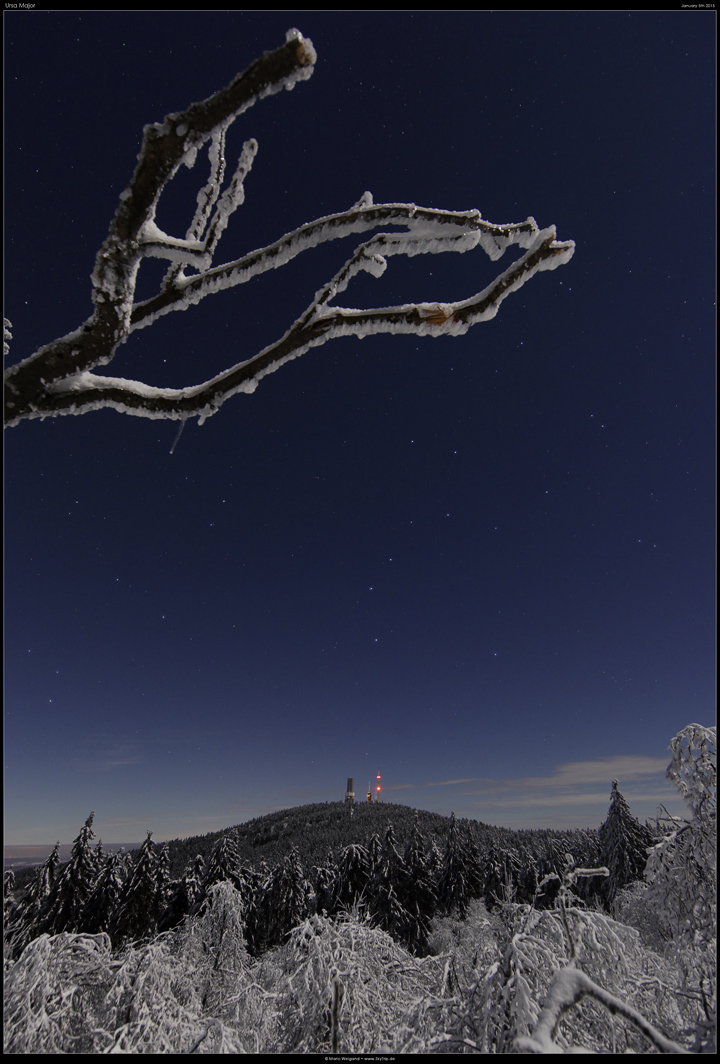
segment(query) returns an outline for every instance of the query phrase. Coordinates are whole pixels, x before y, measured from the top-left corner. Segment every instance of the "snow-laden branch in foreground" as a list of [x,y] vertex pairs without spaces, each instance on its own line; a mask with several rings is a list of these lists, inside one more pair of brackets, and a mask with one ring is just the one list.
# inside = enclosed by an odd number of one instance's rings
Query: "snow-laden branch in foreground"
[[[109,407],[136,416],[167,419],[208,418],[233,394],[253,392],[261,378],[312,348],[341,336],[363,337],[381,332],[422,336],[463,335],[473,324],[493,318],[503,300],[539,271],[553,269],[572,258],[575,243],[557,241],[554,226],[540,230],[533,218],[511,225],[495,225],[483,220],[478,210],[456,212],[423,208],[403,203],[375,204],[367,191],[351,209],[314,221],[233,262],[213,267],[217,245],[233,212],[244,202],[244,180],[253,165],[258,143],[248,139],[225,191],[225,133],[235,118],[264,96],[291,88],[312,74],[316,57],[312,42],[290,29],[283,46],[265,54],[217,94],[146,128],[133,179],[122,195],[107,238],[98,253],[92,277],[94,313],[79,329],[50,343],[5,372],[5,425],[14,425],[23,419],[81,413]],[[161,388],[92,371],[109,363],[132,331],[151,325],[161,315],[185,309],[212,294],[243,284],[322,243],[393,226],[403,231],[378,232],[360,246],[281,338],[252,357],[202,383],[186,388]],[[391,256],[483,250],[494,262],[513,244],[525,253],[483,290],[457,303],[413,303],[364,309],[336,306],[335,301],[360,271],[381,278]],[[197,197],[195,216],[182,239],[163,232],[154,221],[160,196],[181,165],[194,166],[199,149],[209,141],[210,176]],[[159,291],[150,299],[134,303],[138,270],[144,257],[166,258],[170,264]]]
[[630,1021],[650,1042],[659,1052],[685,1054],[690,1052],[664,1036],[635,1009],[617,997],[607,992],[580,970],[571,965],[556,972],[551,983],[533,1035],[517,1037],[514,1044],[518,1052],[545,1053],[557,1053],[562,1051],[555,1042],[554,1038],[562,1014],[588,995],[603,1004],[613,1015],[618,1015]]

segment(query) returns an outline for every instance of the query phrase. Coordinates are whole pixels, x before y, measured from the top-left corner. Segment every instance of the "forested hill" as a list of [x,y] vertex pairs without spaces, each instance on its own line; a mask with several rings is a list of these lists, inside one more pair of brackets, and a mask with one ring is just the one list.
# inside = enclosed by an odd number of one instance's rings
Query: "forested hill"
[[[305,805],[282,810],[218,831],[157,844],[156,849],[167,849],[170,877],[179,879],[199,854],[207,865],[215,846],[223,836],[232,835],[240,862],[254,868],[275,868],[296,848],[304,872],[327,864],[330,855],[335,863],[348,845],[367,846],[374,835],[383,840],[388,827],[392,826],[397,847],[403,853],[416,819],[428,850],[434,846],[442,853],[446,845],[452,818],[398,804],[357,802],[353,807],[343,801]],[[517,831],[488,825],[475,820],[459,819],[458,824],[463,835],[473,840],[481,858],[501,861],[503,878],[508,873],[516,878],[532,866],[561,867],[563,854],[571,852],[577,863],[593,862],[598,855],[598,831],[594,829],[561,830],[539,829]],[[22,890],[35,878],[37,868],[20,869],[15,876],[16,889]],[[140,852],[138,848],[129,855],[137,862]]]
[[[217,841],[224,835],[233,834],[240,860],[254,867],[263,862],[270,868],[277,866],[293,849],[297,849],[302,866],[308,873],[312,867],[326,864],[329,854],[337,860],[342,850],[351,844],[367,846],[374,834],[383,839],[388,826],[392,826],[398,848],[403,851],[416,819],[428,846],[435,844],[442,853],[451,823],[450,817],[393,803],[335,802],[306,805],[278,811],[220,831],[167,842],[171,876],[178,878],[198,854],[207,862]],[[491,850],[507,853],[512,865],[524,866],[526,856],[552,857],[572,851],[577,859],[597,847],[597,831],[593,829],[559,831],[547,829],[519,831],[490,826],[474,820],[460,819],[457,824],[473,839],[481,853]]]
[[669,776],[689,797],[691,819],[639,824],[614,780],[608,815],[599,830],[515,832],[390,804],[348,806],[339,802],[280,811],[225,831],[156,846],[149,835],[137,854],[106,853],[94,837],[92,812],[73,844],[70,862],[60,867],[58,846],[23,888],[9,871],[5,879],[5,1051],[16,1052],[222,1052],[454,1052],[468,1047],[478,1052],[580,1050],[598,1052],[715,1052],[716,841],[715,731],[691,724],[675,738]]
[[[264,862],[271,868],[277,866],[295,847],[305,870],[324,863],[331,852],[335,858],[343,848],[352,844],[367,845],[375,833],[382,839],[388,826],[392,825],[399,842],[403,845],[413,826],[415,811],[408,806],[385,803],[361,803],[330,802],[299,806],[274,812],[241,824],[204,835],[174,840],[167,843],[172,875],[180,875],[188,863],[199,854],[207,861],[218,839],[232,833],[240,860],[254,866]],[[418,811],[419,825],[428,842],[443,843],[447,833],[451,819],[434,813]]]

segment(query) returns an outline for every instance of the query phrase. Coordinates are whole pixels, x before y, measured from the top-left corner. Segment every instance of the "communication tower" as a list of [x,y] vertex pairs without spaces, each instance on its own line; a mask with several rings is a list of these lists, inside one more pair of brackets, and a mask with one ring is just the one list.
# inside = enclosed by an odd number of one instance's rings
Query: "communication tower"
[[354,804],[354,782],[353,778],[347,778],[347,790],[345,796],[345,802],[350,804]]
[[381,775],[378,770],[377,778],[376,776],[377,782],[375,789],[375,802],[379,802],[379,798],[381,790]]

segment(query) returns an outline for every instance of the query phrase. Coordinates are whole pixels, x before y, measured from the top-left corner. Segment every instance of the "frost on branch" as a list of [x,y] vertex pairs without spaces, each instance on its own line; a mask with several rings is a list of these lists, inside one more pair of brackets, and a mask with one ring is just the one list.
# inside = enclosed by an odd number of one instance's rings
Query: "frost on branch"
[[657,826],[663,830],[663,838],[650,852],[645,874],[648,885],[648,900],[658,913],[661,921],[671,936],[681,942],[703,950],[715,942],[717,912],[716,831],[716,728],[691,724],[678,733],[671,743],[673,757],[666,774],[688,804],[691,815],[688,819],[675,818],[659,819]]
[[[457,212],[424,208],[405,203],[376,204],[366,191],[350,209],[315,220],[230,263],[214,265],[218,243],[233,213],[244,203],[244,182],[259,149],[256,140],[248,140],[226,188],[225,136],[232,121],[263,97],[288,89],[312,76],[316,55],[311,41],[291,29],[281,47],[265,54],[215,95],[144,129],[142,147],[132,179],[122,195],[108,235],[97,256],[92,277],[93,314],[77,330],[46,345],[5,372],[5,423],[12,426],[27,418],[75,414],[108,407],[137,416],[182,420],[197,416],[201,423],[234,394],[253,391],[262,377],[314,347],[340,336],[362,337],[379,333],[402,333],[423,336],[462,335],[474,324],[494,318],[501,301],[541,270],[553,270],[571,259],[575,243],[557,241],[554,226],[540,230],[534,219],[501,226],[484,221],[477,209]],[[119,347],[134,330],[151,325],[162,315],[187,308],[212,294],[249,282],[318,245],[349,236],[375,232],[361,244],[281,338],[253,356],[206,381],[184,388],[162,388],[93,372],[111,362]],[[393,256],[481,250],[495,262],[513,244],[524,253],[482,291],[456,303],[411,303],[366,309],[338,306],[335,301],[360,271],[380,279]],[[203,146],[208,145],[209,176],[197,197],[197,209],[183,237],[166,234],[155,222],[159,198],[181,166],[193,167]],[[136,279],[144,258],[164,258],[170,264],[158,291],[151,299],[135,302]]]

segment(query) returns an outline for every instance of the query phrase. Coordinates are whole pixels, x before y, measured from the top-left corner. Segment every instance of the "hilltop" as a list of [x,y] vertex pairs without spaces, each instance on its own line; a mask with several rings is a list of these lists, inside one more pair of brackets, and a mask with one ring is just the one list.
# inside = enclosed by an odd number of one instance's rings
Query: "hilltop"
[[[276,811],[217,831],[156,844],[157,849],[167,848],[170,876],[178,879],[199,854],[207,864],[217,842],[224,836],[232,835],[240,861],[253,868],[275,868],[296,848],[304,871],[336,861],[345,847],[353,844],[367,847],[374,834],[382,840],[388,827],[392,826],[398,847],[403,851],[416,819],[428,846],[443,851],[451,824],[451,817],[398,804],[358,802],[352,805],[339,801],[304,805]],[[464,834],[472,839],[481,854],[501,852],[515,871],[527,867],[529,857],[552,859],[570,850],[578,859],[597,845],[597,829],[556,830],[551,829],[514,830],[463,818],[457,820]],[[32,881],[36,868],[23,868],[16,871],[16,889],[20,890]],[[135,862],[140,852],[140,847],[129,852]]]
[[[399,848],[403,850],[416,819],[429,847],[434,845],[442,852],[451,824],[451,817],[398,804],[385,802],[373,803],[359,802],[352,805],[339,801],[298,806],[274,812],[219,831],[167,842],[171,873],[176,878],[198,854],[207,861],[215,845],[222,836],[233,835],[240,860],[254,868],[264,862],[269,868],[277,867],[295,848],[306,873],[313,867],[327,864],[329,854],[336,860],[344,848],[352,844],[366,846],[374,834],[383,839],[388,826],[392,826]],[[537,829],[530,831],[516,831],[462,818],[457,822],[483,853],[493,848],[516,855],[519,860],[529,853],[562,853],[574,848],[584,850],[597,833],[594,829],[566,830]]]

